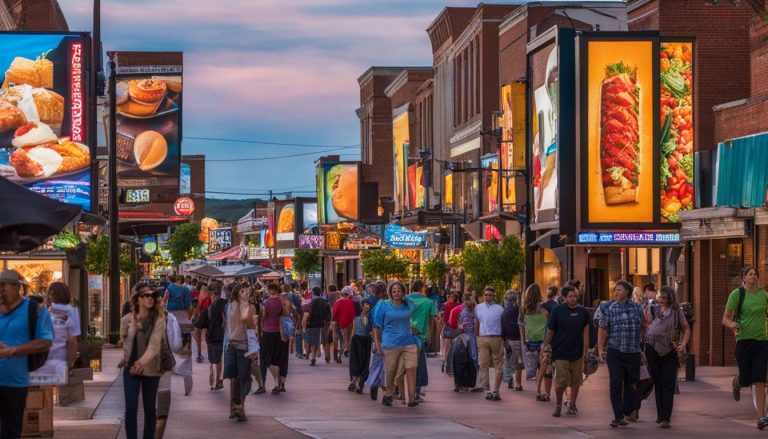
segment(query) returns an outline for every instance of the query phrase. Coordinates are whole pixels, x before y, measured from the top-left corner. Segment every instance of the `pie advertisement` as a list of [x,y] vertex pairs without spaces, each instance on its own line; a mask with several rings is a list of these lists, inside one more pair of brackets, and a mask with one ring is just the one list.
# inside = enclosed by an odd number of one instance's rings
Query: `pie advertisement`
[[91,210],[91,149],[87,144],[87,113],[88,100],[85,72],[89,42],[85,36],[78,34],[34,34],[0,33],[0,71],[2,78],[0,89],[0,175],[33,191],[63,202],[79,205],[86,211]]
[[320,163],[317,170],[319,219],[322,224],[333,224],[341,222],[359,220],[359,189],[360,185],[359,174],[359,163],[353,162],[340,163],[336,162]]
[[654,223],[654,93],[653,61],[654,53],[652,41],[587,41],[587,82],[586,86],[587,102],[587,189],[588,197],[587,218],[589,223]]

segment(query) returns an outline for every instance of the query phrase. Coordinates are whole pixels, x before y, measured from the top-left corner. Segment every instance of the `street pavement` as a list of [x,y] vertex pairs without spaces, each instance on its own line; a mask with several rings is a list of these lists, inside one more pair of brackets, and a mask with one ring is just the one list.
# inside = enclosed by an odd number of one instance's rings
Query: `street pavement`
[[[308,366],[308,361],[291,357],[286,392],[276,397],[270,394],[252,395],[246,400],[247,423],[238,423],[228,420],[228,384],[222,391],[210,391],[208,384],[208,364],[194,364],[195,388],[190,396],[184,396],[182,377],[174,377],[172,406],[166,434],[166,438],[225,437],[229,439],[258,436],[269,438],[404,438],[408,437],[435,438],[453,437],[470,439],[495,437],[578,438],[637,438],[657,434],[672,438],[756,437],[761,434],[755,427],[750,391],[745,388],[741,402],[734,402],[730,395],[730,381],[735,371],[731,368],[698,368],[696,382],[680,382],[681,395],[677,395],[671,430],[661,430],[655,422],[655,408],[652,399],[644,402],[639,422],[614,430],[608,425],[612,417],[608,395],[607,370],[604,366],[585,383],[579,398],[579,417],[551,417],[554,403],[535,402],[535,383],[527,382],[523,393],[502,388],[502,401],[485,401],[483,393],[457,393],[452,391],[452,378],[440,373],[441,357],[429,358],[430,385],[426,389],[426,402],[412,409],[397,405],[391,408],[381,406],[379,401],[370,401],[367,388],[363,396],[347,391],[348,364],[325,364],[323,360],[315,367]],[[56,421],[56,438],[98,437],[125,437],[119,422],[123,409],[122,383],[118,377],[107,392],[90,421]],[[267,390],[274,385],[268,377]]]

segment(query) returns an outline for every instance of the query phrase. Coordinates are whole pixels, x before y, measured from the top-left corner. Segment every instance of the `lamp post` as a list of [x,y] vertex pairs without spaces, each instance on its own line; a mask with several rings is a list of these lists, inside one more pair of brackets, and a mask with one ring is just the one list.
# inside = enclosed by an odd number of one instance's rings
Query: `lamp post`
[[115,52],[110,52],[109,57],[110,74],[109,79],[109,126],[108,174],[109,234],[109,343],[117,343],[120,324],[120,311],[121,307],[120,298],[119,241],[117,182],[116,137],[116,69]]

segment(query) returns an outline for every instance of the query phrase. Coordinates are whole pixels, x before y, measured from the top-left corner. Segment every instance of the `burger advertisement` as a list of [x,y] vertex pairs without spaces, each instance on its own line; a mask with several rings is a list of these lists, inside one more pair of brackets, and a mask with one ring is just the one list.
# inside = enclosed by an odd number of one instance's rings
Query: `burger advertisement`
[[[133,63],[135,53],[128,52],[121,57],[122,53],[118,52],[117,57],[116,111],[118,176],[122,179],[157,177],[169,177],[161,185],[178,185],[180,170],[180,151],[181,137],[180,130],[182,99],[182,65],[137,65]],[[176,58],[181,60],[181,53],[176,53]]]
[[582,226],[636,227],[660,222],[658,207],[659,176],[656,119],[658,103],[658,58],[653,37],[628,37],[613,39],[609,37],[586,37],[582,44],[586,52],[582,58],[583,85],[582,122],[585,126],[586,142],[582,150],[582,191],[591,195],[583,198],[586,205]]
[[349,221],[359,221],[359,214],[360,162],[330,162],[318,164],[317,173],[318,211],[320,223],[325,224],[334,224]]
[[3,79],[0,88],[0,175],[33,191],[63,202],[79,205],[91,211],[91,149],[87,144],[87,126],[88,88],[86,84],[85,73],[91,40],[84,34],[40,34],[0,33],[0,70]]

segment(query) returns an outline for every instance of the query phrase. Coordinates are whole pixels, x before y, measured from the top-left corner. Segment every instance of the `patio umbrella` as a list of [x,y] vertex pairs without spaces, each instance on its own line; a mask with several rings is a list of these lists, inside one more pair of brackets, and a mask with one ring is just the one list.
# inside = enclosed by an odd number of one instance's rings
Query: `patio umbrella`
[[188,271],[188,273],[211,278],[220,276],[224,274],[224,272],[218,268],[210,265],[204,265]]
[[0,251],[26,252],[36,248],[47,242],[50,237],[60,232],[81,213],[81,207],[60,202],[34,192],[14,183],[0,176],[0,203],[3,207],[0,211]]
[[266,267],[255,265],[251,266],[247,266],[240,270],[235,273],[234,276],[239,277],[256,276],[260,276],[268,274],[274,271]]

